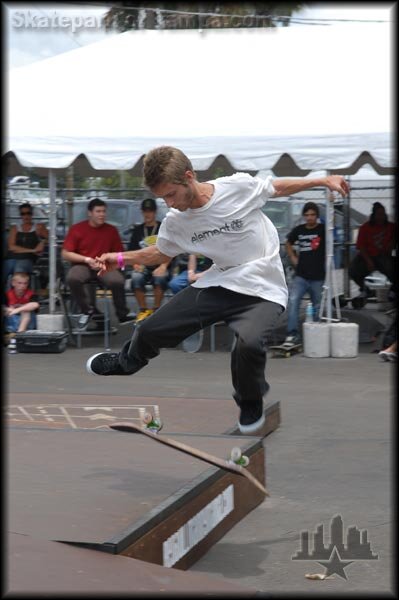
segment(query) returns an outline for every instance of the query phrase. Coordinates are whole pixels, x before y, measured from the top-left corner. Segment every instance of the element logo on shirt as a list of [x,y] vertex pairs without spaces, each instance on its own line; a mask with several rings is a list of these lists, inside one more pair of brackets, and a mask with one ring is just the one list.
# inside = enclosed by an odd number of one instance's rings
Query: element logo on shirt
[[191,239],[191,243],[197,243],[211,238],[225,232],[241,230],[244,224],[242,219],[234,219],[230,224],[226,223],[222,227],[211,230],[204,231],[200,233],[195,232]]

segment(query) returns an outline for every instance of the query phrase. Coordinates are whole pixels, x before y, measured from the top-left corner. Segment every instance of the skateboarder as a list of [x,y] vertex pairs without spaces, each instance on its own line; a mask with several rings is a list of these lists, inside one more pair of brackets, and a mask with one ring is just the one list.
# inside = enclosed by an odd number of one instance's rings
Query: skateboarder
[[225,321],[236,335],[236,343],[231,356],[233,396],[240,409],[239,428],[243,434],[256,432],[264,423],[263,399],[269,388],[265,375],[267,342],[278,318],[286,307],[288,294],[280,254],[279,237],[273,224],[260,209],[269,197],[287,196],[317,186],[323,186],[344,196],[348,193],[348,185],[342,176],[330,176],[313,179],[261,179],[242,173],[201,183],[197,179],[190,160],[178,149],[166,145],[149,151],[144,160],[144,182],[155,196],[164,198],[170,210],[160,226],[156,245],[136,251],[104,254],[96,258],[100,274],[129,264],[140,263],[145,265],[160,264],[183,252],[200,253],[212,259],[214,264],[200,279],[177,294],[166,304],[136,327],[130,340],[125,343],[119,353],[105,352],[96,354],[89,358],[86,366],[90,373],[101,375],[125,375],[137,372],[159,353],[161,348],[175,347],[183,340],[197,331],[221,320]]

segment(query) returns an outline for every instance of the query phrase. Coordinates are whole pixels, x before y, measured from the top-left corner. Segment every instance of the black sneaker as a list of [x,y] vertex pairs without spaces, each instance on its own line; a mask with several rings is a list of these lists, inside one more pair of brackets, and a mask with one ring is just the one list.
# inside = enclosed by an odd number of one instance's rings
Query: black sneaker
[[91,315],[92,320],[96,322],[103,322],[105,319],[105,315],[95,307],[92,312]]
[[292,335],[287,335],[282,345],[286,347],[291,347],[297,345],[301,342],[300,336],[293,334],[295,335],[290,334]]
[[118,317],[119,322],[120,324],[131,323],[136,321],[136,316],[138,316],[134,313],[129,313],[129,314],[122,316]]
[[104,353],[98,353],[90,357],[87,361],[86,365],[86,369],[89,373],[97,375],[129,375],[122,368],[119,362],[119,353],[102,352]]
[[241,406],[239,421],[238,426],[241,433],[245,434],[254,433],[264,425],[265,421],[265,416],[263,410],[263,403],[262,399],[259,403],[246,405]]

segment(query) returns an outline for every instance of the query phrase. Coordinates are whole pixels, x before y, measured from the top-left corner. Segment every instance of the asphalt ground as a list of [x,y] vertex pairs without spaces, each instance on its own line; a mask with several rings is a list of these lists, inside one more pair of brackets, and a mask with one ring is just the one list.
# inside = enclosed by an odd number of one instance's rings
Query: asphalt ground
[[[361,344],[358,357],[349,359],[324,358],[318,359],[297,355],[289,359],[267,359],[267,378],[271,385],[270,400],[280,402],[281,426],[264,440],[266,451],[266,484],[272,496],[248,515],[217,543],[191,568],[191,572],[213,575],[266,594],[278,595],[289,594],[324,595],[352,593],[379,594],[392,592],[394,587],[392,554],[394,549],[393,456],[396,395],[395,365],[380,362],[371,344]],[[45,394],[47,399],[53,394],[86,394],[110,401],[113,396],[125,397],[127,403],[137,396],[181,399],[181,413],[189,418],[191,404],[201,398],[220,400],[216,404],[234,426],[238,411],[232,399],[228,352],[186,354],[179,349],[165,350],[144,369],[131,377],[97,378],[85,372],[85,361],[93,353],[102,350],[102,338],[86,338],[82,349],[69,347],[61,354],[27,354],[5,355],[4,366],[7,374],[5,392]],[[329,534],[332,518],[341,515],[345,536],[349,527],[366,530],[372,552],[379,557],[371,560],[352,558],[351,564],[333,563],[337,570],[326,580],[310,580],[304,576],[308,573],[326,573],[326,567],[315,560],[291,560],[301,547],[301,534],[308,530],[311,542],[317,527],[324,525],[325,544],[329,544]],[[111,340],[112,348],[117,350],[128,334],[129,326],[125,326]]]

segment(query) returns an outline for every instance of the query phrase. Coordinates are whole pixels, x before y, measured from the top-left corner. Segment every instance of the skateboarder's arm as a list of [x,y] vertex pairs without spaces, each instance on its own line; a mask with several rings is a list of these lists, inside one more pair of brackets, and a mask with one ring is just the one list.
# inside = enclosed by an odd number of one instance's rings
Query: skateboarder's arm
[[120,268],[118,261],[118,257],[126,264],[132,265],[135,264],[141,264],[147,266],[159,265],[165,263],[169,263],[172,257],[165,255],[155,246],[150,246],[143,249],[118,253],[106,253],[96,258],[96,260],[100,275],[106,271],[112,270]]
[[285,246],[287,254],[292,264],[295,266],[298,264],[298,257],[296,253],[292,244],[288,241],[287,240]]
[[349,185],[342,175],[331,175],[323,177],[308,179],[307,178],[289,179],[274,179],[272,183],[275,190],[273,197],[289,196],[293,194],[317,187],[325,187],[334,192],[337,192],[344,197],[349,193]]

